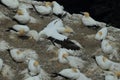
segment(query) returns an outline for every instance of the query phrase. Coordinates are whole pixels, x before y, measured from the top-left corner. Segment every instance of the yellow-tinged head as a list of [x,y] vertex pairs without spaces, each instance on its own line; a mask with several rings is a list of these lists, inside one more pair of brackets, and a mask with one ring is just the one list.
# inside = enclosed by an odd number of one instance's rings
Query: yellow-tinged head
[[114,72],[116,76],[120,77],[120,72]]
[[64,32],[67,33],[74,33],[73,29],[67,26],[66,25]]
[[72,68],[73,73],[74,72],[77,72],[77,68]]
[[16,53],[19,54],[22,52],[18,50]]
[[17,12],[18,15],[23,15],[23,11],[20,9],[18,9]]
[[106,57],[103,57],[103,62],[104,62],[108,59]]
[[40,65],[39,64],[38,60],[37,62],[36,60],[33,65],[36,66]]
[[86,17],[90,17],[90,14],[87,12],[82,12],[82,14]]
[[103,33],[101,31],[97,33],[100,35],[100,37]]
[[52,3],[50,2],[45,2],[45,6],[47,7],[48,6],[52,6]]
[[22,30],[19,30],[19,36],[21,36],[25,35],[25,33],[24,29],[20,29]]
[[68,55],[69,57],[68,53],[64,53],[62,56],[62,58],[66,58]]

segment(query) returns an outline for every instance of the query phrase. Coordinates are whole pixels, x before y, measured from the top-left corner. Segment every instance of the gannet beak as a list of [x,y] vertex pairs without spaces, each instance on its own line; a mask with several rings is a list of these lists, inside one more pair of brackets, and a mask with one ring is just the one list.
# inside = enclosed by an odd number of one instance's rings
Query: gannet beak
[[84,12],[80,12],[81,15],[84,15]]

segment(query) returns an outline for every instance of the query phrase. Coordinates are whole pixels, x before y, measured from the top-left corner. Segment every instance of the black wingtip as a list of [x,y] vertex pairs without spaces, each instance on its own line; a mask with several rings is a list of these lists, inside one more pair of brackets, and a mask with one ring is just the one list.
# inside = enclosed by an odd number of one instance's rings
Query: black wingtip
[[55,14],[54,15],[61,19],[65,17],[67,14],[68,13],[63,13],[65,14],[57,14],[59,15]]
[[55,77],[60,76],[66,79],[70,79],[69,78],[57,73],[52,73],[51,77]]
[[63,40],[63,41],[55,39],[55,38],[50,37],[46,38],[49,39],[52,43],[56,43],[62,46],[60,47],[63,48],[64,48],[72,50],[80,50],[80,47],[70,40],[68,39]]
[[11,30],[16,31],[14,32],[18,32],[18,31],[11,27],[10,27],[6,30],[4,31],[9,32]]
[[11,31],[9,30],[11,29],[8,29],[4,31],[8,32]]

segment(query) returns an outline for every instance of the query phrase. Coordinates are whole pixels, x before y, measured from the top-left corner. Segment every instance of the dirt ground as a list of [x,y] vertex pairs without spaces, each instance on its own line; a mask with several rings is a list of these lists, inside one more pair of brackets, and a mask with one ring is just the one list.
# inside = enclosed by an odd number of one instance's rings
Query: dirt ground
[[[5,32],[5,30],[9,27],[13,26],[15,24],[19,24],[15,21],[13,20],[3,19],[5,20],[0,20],[0,39],[2,39],[6,41],[12,46],[16,47],[17,48],[27,48],[35,50],[39,55],[39,61],[42,66],[43,64],[42,68],[48,73],[57,72],[61,71],[61,70],[66,68],[70,68],[70,66],[66,64],[61,64],[57,61],[50,62],[49,60],[55,56],[55,54],[53,53],[47,52],[47,45],[50,44],[48,41],[41,41],[37,42],[33,40],[26,40],[28,39],[23,40],[19,38],[14,39],[10,39],[9,35],[11,34],[9,32]],[[95,62],[91,57],[96,50],[100,48],[100,41],[95,40],[94,38],[90,38],[90,39],[85,36],[90,35],[97,33],[96,32],[98,31],[91,29],[90,29],[86,27],[81,24],[81,20],[78,21],[74,23],[74,21],[68,22],[69,21],[64,21],[64,25],[65,24],[71,27],[72,27],[75,32],[75,34],[69,38],[77,41],[84,47],[85,51],[85,53],[80,57],[84,60],[89,62],[88,63],[84,68],[85,69],[79,70],[83,73],[88,77],[89,77],[93,80],[104,80],[104,76],[100,75],[102,70],[98,67],[99,68],[95,71],[91,71],[89,74],[89,70],[92,70],[92,67],[90,65]],[[28,66],[23,63],[17,63],[13,61],[11,57],[7,51],[3,52],[0,52],[0,58],[2,58],[6,64],[10,65],[15,71],[16,69],[16,75],[14,79],[12,80],[22,80],[23,76],[23,75],[18,74]],[[39,22],[37,23],[30,23],[26,24],[31,28],[29,29],[34,29],[38,31],[38,32],[44,28],[49,22],[56,18],[56,17],[52,15],[53,16],[47,16],[43,18],[41,18],[39,14],[34,11],[30,11],[33,12],[30,14],[39,20]],[[12,17],[14,15],[14,11],[8,9],[2,5],[0,5],[0,11],[6,14],[7,16]],[[0,74],[0,80],[8,80],[8,79],[4,77]],[[54,80],[53,78],[50,80]],[[65,80],[64,78],[63,80]]]

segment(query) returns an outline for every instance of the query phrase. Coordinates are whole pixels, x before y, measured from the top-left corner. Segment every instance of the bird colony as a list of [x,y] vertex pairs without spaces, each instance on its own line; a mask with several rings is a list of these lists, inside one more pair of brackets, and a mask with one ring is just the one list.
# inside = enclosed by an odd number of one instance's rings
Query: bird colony
[[0,0],[0,57],[0,80],[120,80],[120,29],[115,28],[108,24],[104,22],[97,21],[91,17],[89,13],[80,11],[80,14],[71,14],[65,10],[64,6],[55,1],[48,2],[46,1],[22,0]]

